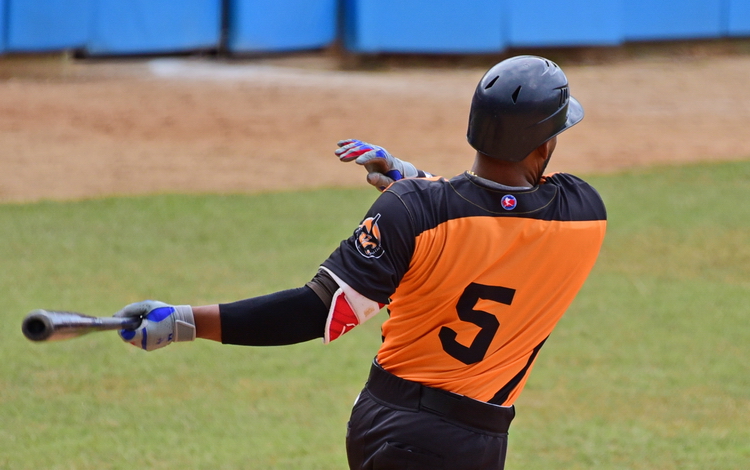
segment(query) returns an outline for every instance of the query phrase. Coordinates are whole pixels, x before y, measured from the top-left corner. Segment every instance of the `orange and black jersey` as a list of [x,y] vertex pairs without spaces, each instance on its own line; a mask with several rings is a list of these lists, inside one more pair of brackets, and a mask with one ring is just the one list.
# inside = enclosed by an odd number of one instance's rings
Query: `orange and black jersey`
[[383,343],[377,355],[378,362],[390,372],[405,379],[501,405],[511,405],[522,390],[539,349],[578,292],[594,264],[603,240],[606,226],[606,209],[597,192],[584,181],[567,173],[545,177],[542,184],[526,190],[511,190],[466,172],[449,180],[439,178],[402,180],[392,185],[373,204],[360,227],[322,264],[360,294],[378,303],[388,303],[389,317],[383,325]]

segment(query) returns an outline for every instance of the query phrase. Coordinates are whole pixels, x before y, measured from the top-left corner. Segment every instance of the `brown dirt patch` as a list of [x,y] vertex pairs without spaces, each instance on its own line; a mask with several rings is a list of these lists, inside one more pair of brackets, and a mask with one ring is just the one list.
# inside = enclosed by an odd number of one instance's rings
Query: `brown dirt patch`
[[[53,58],[0,58],[0,202],[87,198],[99,196],[164,192],[242,192],[364,184],[364,171],[339,163],[333,154],[337,140],[353,137],[377,143],[427,170],[444,175],[456,174],[470,166],[474,154],[465,140],[468,107],[475,84],[487,67],[409,68],[368,71],[339,71],[325,55],[293,59],[261,59],[227,62],[195,58],[94,61]],[[750,118],[749,55],[719,55],[673,59],[667,57],[625,60],[609,64],[565,66],[572,92],[586,108],[586,120],[561,136],[550,170],[578,173],[598,173],[653,164],[737,159],[750,157],[750,140],[743,135]]]

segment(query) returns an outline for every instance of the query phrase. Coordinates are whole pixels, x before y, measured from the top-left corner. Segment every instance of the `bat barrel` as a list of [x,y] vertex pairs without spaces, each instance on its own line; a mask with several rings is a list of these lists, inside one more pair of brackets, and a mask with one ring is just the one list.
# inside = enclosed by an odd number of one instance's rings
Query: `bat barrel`
[[98,317],[94,317],[72,312],[51,311],[39,309],[31,312],[24,319],[22,325],[22,332],[30,341],[47,341],[62,340],[72,338],[95,331],[126,329],[136,329],[141,322],[141,318]]

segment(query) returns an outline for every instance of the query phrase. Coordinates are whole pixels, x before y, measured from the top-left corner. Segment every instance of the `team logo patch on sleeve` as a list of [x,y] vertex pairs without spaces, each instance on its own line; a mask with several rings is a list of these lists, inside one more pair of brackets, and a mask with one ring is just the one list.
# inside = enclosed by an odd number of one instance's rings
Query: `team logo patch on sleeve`
[[381,243],[381,237],[380,230],[377,223],[381,216],[379,213],[376,216],[365,219],[359,227],[354,231],[355,244],[358,251],[361,255],[367,258],[380,258],[384,253]]
[[517,200],[515,196],[511,195],[505,195],[501,200],[502,207],[506,210],[512,210],[516,208],[517,204]]

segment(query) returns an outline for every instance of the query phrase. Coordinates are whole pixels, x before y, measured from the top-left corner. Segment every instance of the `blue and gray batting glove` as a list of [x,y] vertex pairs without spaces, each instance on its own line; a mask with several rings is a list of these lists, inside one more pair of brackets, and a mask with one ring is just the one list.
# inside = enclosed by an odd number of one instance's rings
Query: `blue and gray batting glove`
[[118,317],[137,317],[142,319],[140,326],[134,330],[120,330],[119,334],[124,341],[147,351],[151,351],[164,347],[173,342],[186,341],[193,341],[196,337],[196,330],[192,307],[188,305],[173,306],[159,301],[148,300],[128,305],[113,316]]
[[354,162],[367,168],[368,174],[367,181],[381,191],[394,182],[404,178],[423,176],[413,164],[394,157],[384,148],[355,139],[346,139],[336,143],[339,147],[335,152],[341,162]]

